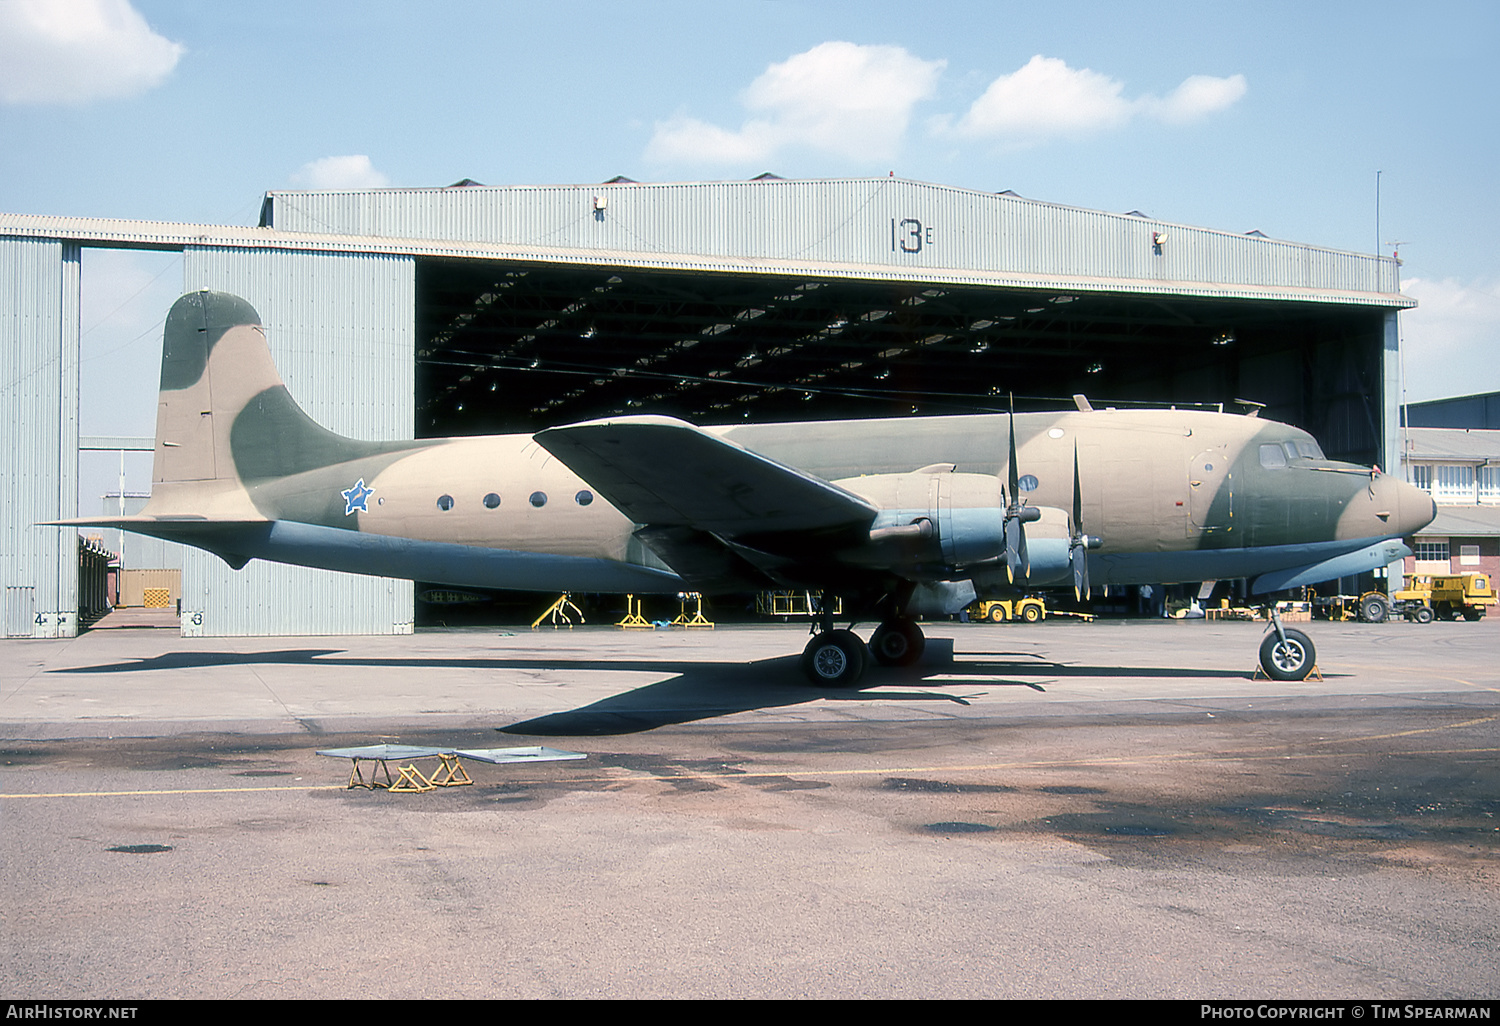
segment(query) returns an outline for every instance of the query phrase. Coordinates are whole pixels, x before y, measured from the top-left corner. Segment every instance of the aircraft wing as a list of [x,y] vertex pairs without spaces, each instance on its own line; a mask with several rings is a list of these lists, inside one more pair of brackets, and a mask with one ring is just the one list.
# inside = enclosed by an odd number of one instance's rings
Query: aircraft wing
[[827,481],[775,461],[683,421],[668,417],[643,416],[594,421],[547,429],[535,435],[536,440],[635,522],[653,527],[688,527],[727,539],[794,532],[801,533],[868,525],[879,509],[866,500]]

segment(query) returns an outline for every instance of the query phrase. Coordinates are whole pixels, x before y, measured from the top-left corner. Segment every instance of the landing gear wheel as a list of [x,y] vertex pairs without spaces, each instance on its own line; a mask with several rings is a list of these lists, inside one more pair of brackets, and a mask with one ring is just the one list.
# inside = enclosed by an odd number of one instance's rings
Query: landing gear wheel
[[825,687],[846,687],[854,685],[861,677],[865,668],[867,652],[864,642],[849,630],[830,630],[818,634],[808,643],[801,657],[802,670],[812,684]]
[[1270,678],[1280,681],[1304,681],[1315,665],[1316,653],[1311,639],[1300,631],[1285,629],[1285,642],[1274,632],[1267,635],[1260,648],[1260,664]]
[[884,622],[876,631],[869,642],[869,651],[878,663],[885,666],[906,666],[915,663],[921,656],[925,648],[925,638],[919,626],[912,620],[904,618]]
[[1359,619],[1368,623],[1382,623],[1386,621],[1389,615],[1389,607],[1384,597],[1379,595],[1370,595],[1362,600],[1359,607]]

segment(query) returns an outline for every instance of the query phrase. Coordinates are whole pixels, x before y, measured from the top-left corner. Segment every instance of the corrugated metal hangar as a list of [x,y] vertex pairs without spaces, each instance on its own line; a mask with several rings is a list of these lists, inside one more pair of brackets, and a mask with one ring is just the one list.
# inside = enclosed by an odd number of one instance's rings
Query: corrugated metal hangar
[[[0,214],[0,350],[4,364],[2,407],[12,443],[0,449],[0,528],[6,636],[66,636],[77,632],[77,555],[73,533],[34,524],[77,514],[79,258],[85,246],[182,250],[185,289],[210,288],[241,294],[259,310],[287,386],[315,418],[341,434],[387,439],[517,431],[624,412],[661,412],[703,423],[931,414],[1005,409],[1059,408],[1082,392],[1099,405],[1264,403],[1265,415],[1312,430],[1332,457],[1389,465],[1397,451],[1397,311],[1406,307],[1394,260],[1024,199],[894,179],[790,181],[767,177],[750,182],[499,187],[268,193],[257,228]],[[183,560],[183,632],[195,635],[409,632],[414,619],[410,584],[255,563],[236,573],[204,553]]]

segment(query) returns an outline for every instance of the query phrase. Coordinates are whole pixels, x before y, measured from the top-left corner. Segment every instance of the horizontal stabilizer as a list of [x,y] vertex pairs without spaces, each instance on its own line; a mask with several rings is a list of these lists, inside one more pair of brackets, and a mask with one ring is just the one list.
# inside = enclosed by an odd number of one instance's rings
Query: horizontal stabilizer
[[167,516],[133,515],[131,516],[76,518],[44,522],[40,526],[119,529],[163,540],[197,547],[217,555],[234,569],[240,569],[253,557],[243,554],[250,548],[248,535],[259,536],[268,531],[272,522],[265,519],[220,519],[198,516]]
[[869,502],[829,482],[774,461],[684,421],[663,417],[632,417],[582,423],[544,430],[534,438],[636,523],[654,526],[683,526],[725,537],[816,531],[868,524],[879,510]]

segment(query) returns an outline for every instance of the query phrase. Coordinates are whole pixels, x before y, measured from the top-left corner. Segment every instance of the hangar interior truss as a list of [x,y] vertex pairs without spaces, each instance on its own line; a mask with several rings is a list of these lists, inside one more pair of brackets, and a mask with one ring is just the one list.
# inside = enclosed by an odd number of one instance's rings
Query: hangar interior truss
[[[1399,294],[1393,260],[966,190],[884,180],[521,187],[268,193],[260,227],[207,226],[0,214],[0,261],[9,293],[0,317],[6,423],[31,425],[25,446],[0,460],[4,496],[6,635],[66,635],[76,630],[76,548],[43,540],[37,521],[76,515],[78,248],[92,246],[184,250],[185,287],[238,291],[260,310],[292,392],[331,429],[386,439],[508,432],[622,413],[667,413],[702,423],[895,416],[1060,407],[1082,392],[1096,405],[1263,403],[1265,415],[1310,429],[1332,456],[1381,463],[1396,449],[1396,311],[1413,304]],[[204,634],[379,633],[412,629],[411,589],[399,582],[364,582],[292,568],[257,568],[250,584],[205,556],[184,562],[184,631]],[[379,403],[350,402],[379,382]]]

